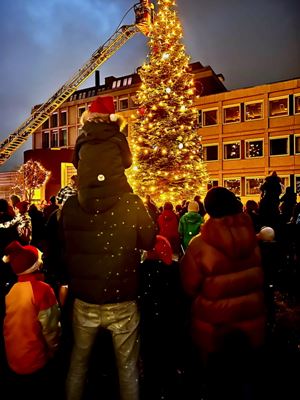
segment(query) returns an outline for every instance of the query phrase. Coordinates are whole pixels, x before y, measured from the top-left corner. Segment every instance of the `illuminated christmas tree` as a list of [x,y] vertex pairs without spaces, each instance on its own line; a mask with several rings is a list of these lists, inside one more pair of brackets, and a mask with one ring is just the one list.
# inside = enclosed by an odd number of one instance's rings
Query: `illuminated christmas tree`
[[38,161],[29,160],[19,168],[16,175],[15,184],[12,188],[12,193],[19,195],[22,199],[27,200],[30,204],[34,195],[34,191],[42,186],[46,183],[49,178],[51,173],[44,168]]
[[193,101],[195,90],[193,76],[189,71],[189,58],[185,52],[185,48],[181,41],[182,35],[182,28],[175,7],[175,0],[158,0],[158,11],[155,18],[149,41],[150,52],[148,61],[140,68],[139,73],[142,83],[137,95],[137,103],[139,107],[136,115],[132,117],[132,123],[130,135],[130,144],[133,155],[133,165],[128,173],[128,178],[135,192],[143,197],[148,193],[157,202],[162,203],[167,200],[177,203],[184,199],[191,199],[197,194],[205,193],[208,177],[205,166],[201,158],[201,139],[197,129],[197,111],[193,106]]

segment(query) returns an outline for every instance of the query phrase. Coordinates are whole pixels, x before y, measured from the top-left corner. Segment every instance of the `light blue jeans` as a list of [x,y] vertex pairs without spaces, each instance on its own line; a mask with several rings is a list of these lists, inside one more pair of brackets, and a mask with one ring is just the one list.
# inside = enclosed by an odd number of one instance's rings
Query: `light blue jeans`
[[[139,325],[140,317],[136,302],[130,301],[120,303],[97,305],[84,302],[78,299],[74,301],[73,314],[73,329],[74,341],[70,364],[66,384],[66,388],[67,400],[81,400],[83,394],[88,367],[89,359],[90,354],[99,329],[102,327],[111,331],[119,378],[120,392],[121,400],[139,400],[139,379],[138,368],[139,346]],[[101,391],[99,387],[99,400],[101,397]]]

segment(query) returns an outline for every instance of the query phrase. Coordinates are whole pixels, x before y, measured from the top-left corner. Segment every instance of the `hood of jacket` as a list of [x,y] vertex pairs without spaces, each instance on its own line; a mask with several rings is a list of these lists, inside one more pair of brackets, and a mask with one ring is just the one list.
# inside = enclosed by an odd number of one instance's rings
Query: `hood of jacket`
[[221,218],[210,218],[202,227],[201,232],[201,236],[204,241],[217,249],[222,253],[231,258],[236,259],[247,258],[254,250],[257,244],[257,240],[251,220],[249,216],[243,213],[238,214]]
[[200,222],[202,219],[201,215],[197,212],[191,211],[184,214],[184,218],[187,223],[192,223],[192,224]]
[[176,214],[171,210],[164,210],[161,215],[165,221],[177,220]]
[[78,138],[78,144],[80,144],[93,140],[101,141],[105,141],[114,136],[120,135],[120,131],[118,125],[114,123],[98,122],[90,121],[92,122],[86,122],[80,132],[81,135]]

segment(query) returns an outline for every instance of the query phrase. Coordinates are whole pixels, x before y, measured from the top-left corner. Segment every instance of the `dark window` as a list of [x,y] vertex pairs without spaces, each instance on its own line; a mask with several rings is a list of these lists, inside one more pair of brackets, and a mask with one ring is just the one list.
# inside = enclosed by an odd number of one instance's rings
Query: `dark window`
[[42,135],[42,147],[43,149],[48,148],[49,148],[49,132],[43,132]]
[[79,108],[78,109],[78,117],[80,118],[84,111],[85,111],[85,107],[81,107]]
[[207,126],[216,125],[218,122],[218,113],[217,109],[213,109],[215,110],[202,110],[202,118],[203,126]]
[[119,101],[120,105],[120,110],[128,109],[129,101],[128,103],[128,98],[124,99],[122,99]]
[[214,161],[218,160],[218,145],[213,145],[211,146],[203,146],[203,157],[204,161]]
[[55,130],[51,132],[51,148],[55,148],[59,146],[58,139],[58,132],[59,131]]
[[59,145],[60,147],[67,146],[67,129],[60,129]]
[[214,187],[218,186],[218,180],[210,180],[207,185],[207,190],[212,189],[210,188]]
[[300,154],[300,136],[295,136],[295,154]]
[[62,111],[60,115],[60,125],[62,126],[67,125],[67,113],[66,111]]
[[57,127],[58,125],[58,114],[56,113],[54,114],[52,114],[51,119],[51,127]]
[[49,127],[49,119],[47,119],[42,125],[42,129],[48,129]]
[[284,155],[288,154],[288,138],[278,138],[274,139],[270,139],[270,155]]

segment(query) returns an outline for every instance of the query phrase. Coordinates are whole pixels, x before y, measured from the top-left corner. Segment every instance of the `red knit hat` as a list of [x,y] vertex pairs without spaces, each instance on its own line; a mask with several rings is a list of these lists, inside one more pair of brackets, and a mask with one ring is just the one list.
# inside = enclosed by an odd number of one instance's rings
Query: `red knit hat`
[[33,246],[29,245],[23,246],[17,241],[13,241],[4,249],[4,254],[8,256],[8,260],[3,260],[9,262],[15,274],[20,274],[27,270],[31,267],[38,261],[39,257],[39,253],[37,248]]
[[27,212],[28,210],[29,203],[26,201],[21,201],[19,202],[14,206],[19,209],[20,213],[23,214]]
[[104,97],[99,97],[91,103],[89,107],[89,111],[92,113],[109,114],[113,114],[115,113],[115,109],[114,105],[113,98],[112,96],[102,96]]

